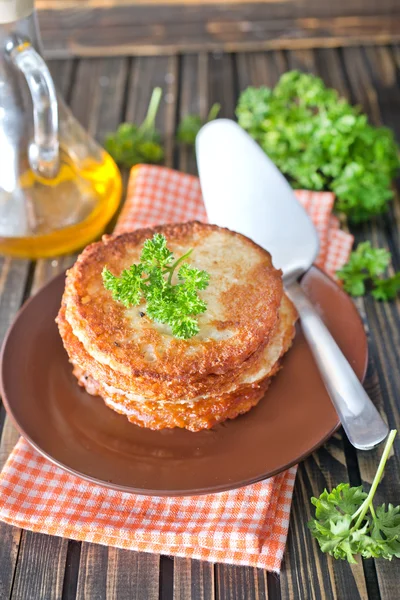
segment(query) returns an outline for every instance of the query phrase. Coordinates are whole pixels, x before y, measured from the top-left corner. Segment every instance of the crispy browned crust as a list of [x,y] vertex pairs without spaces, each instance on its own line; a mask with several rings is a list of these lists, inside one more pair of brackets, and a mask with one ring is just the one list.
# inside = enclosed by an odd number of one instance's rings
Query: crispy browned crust
[[281,368],[277,362],[270,376],[255,384],[244,386],[240,390],[220,396],[212,396],[193,403],[182,404],[171,402],[160,403],[156,401],[136,402],[123,402],[118,395],[106,392],[102,385],[95,381],[89,376],[82,376],[78,370],[75,374],[80,378],[80,383],[90,394],[102,397],[107,406],[118,413],[126,415],[128,420],[136,425],[154,430],[160,430],[168,428],[182,428],[195,432],[211,428],[217,424],[236,417],[247,412],[262,399],[270,383],[272,376]]
[[[107,385],[115,387],[124,392],[143,395],[149,399],[172,400],[184,397],[189,400],[201,395],[218,394],[224,394],[234,387],[239,380],[246,376],[251,376],[259,370],[261,361],[267,344],[265,343],[235,371],[219,375],[208,375],[198,379],[177,380],[172,384],[168,381],[143,377],[129,377],[115,371],[108,366],[100,363],[87,353],[82,343],[74,336],[71,328],[65,317],[65,307],[62,306],[58,316],[58,325],[65,348],[73,364],[79,367],[82,371],[91,375],[94,380],[103,382]],[[285,353],[290,346],[295,333],[296,311],[288,298],[284,296],[282,303],[285,308],[275,331],[282,328],[284,331],[281,354]]]
[[77,365],[74,366],[73,372],[78,381],[90,394],[102,397],[108,407],[117,412],[126,416],[128,420],[142,427],[158,430],[177,427],[187,429],[194,432],[209,428],[228,419],[232,419],[246,412],[258,403],[263,396],[273,376],[278,372],[283,354],[288,350],[294,334],[288,329],[279,359],[272,365],[267,375],[261,379],[252,383],[239,385],[230,393],[214,394],[193,400],[181,401],[166,400],[162,399],[150,400],[145,398],[135,401],[128,399],[122,391],[111,390],[100,381],[96,380]]
[[[150,229],[142,229],[119,236],[104,236],[103,241],[87,246],[68,273],[63,301],[67,309],[67,319],[75,333],[82,331],[85,336],[84,346],[88,353],[104,364],[111,362],[113,369],[129,377],[142,377],[174,382],[180,379],[199,378],[209,374],[221,374],[234,371],[263,344],[267,343],[277,324],[278,312],[283,292],[280,270],[273,269],[270,254],[244,236],[216,226],[195,222],[180,224],[164,225]],[[219,294],[218,300],[227,318],[211,321],[210,325],[214,331],[233,331],[233,335],[227,339],[201,339],[197,336],[187,341],[170,338],[170,343],[165,345],[165,337],[145,318],[139,336],[133,336],[124,306],[112,300],[110,293],[103,288],[101,281],[101,271],[106,264],[113,273],[118,273],[132,263],[131,254],[141,248],[145,239],[151,238],[155,232],[164,233],[169,244],[194,247],[193,257],[197,248],[207,248],[207,238],[214,232],[221,232],[226,238],[227,249],[223,258],[228,262],[235,246],[246,245],[246,256],[254,259],[247,271],[245,264],[239,265],[232,263],[232,272],[237,272],[236,282],[227,282],[227,289]],[[143,350],[150,346],[156,358],[153,362],[149,362]],[[211,279],[210,288],[217,293],[219,287]]]

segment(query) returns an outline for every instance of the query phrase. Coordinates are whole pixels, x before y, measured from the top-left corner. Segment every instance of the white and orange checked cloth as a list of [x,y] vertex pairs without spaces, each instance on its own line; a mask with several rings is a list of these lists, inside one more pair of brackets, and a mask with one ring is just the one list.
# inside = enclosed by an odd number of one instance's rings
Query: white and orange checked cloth
[[[10,456],[0,476],[0,519],[10,524],[33,531],[140,551],[187,557],[216,562],[255,566],[279,573],[287,536],[291,503],[296,471],[296,466],[265,481],[227,492],[207,495],[175,498],[141,496],[115,491],[87,482],[69,474],[53,465],[31,448],[24,440],[20,439]],[[132,169],[126,202],[116,228],[118,233],[149,225],[197,219],[206,220],[198,178],[165,168],[140,165]],[[334,199],[332,194],[300,191],[295,193],[309,213],[320,235],[322,251],[316,263],[331,275],[346,262],[353,242],[352,237],[339,229],[339,223],[331,214]]]

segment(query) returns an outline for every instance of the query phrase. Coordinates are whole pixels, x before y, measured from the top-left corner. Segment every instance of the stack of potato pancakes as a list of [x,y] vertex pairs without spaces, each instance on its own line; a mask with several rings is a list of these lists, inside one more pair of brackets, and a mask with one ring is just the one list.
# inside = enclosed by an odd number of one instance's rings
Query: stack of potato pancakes
[[[296,311],[283,291],[281,272],[273,267],[269,253],[244,236],[216,226],[197,222],[188,222],[138,230],[117,236],[104,236],[102,241],[87,247],[67,274],[65,291],[57,321],[62,339],[78,382],[91,394],[101,396],[108,407],[124,415],[136,425],[153,429],[180,427],[195,431],[210,428],[216,424],[244,413],[259,402],[280,365],[280,359],[289,348],[295,333]],[[207,271],[210,276],[208,288],[198,293],[207,304],[207,310],[198,317],[199,333],[187,340],[173,338],[170,327],[151,320],[146,313],[146,303],[128,308],[113,299],[111,293],[103,286],[102,271],[105,266],[115,275],[139,262],[144,241],[161,232],[166,238],[168,247],[177,258],[193,248],[188,261],[194,267]]]

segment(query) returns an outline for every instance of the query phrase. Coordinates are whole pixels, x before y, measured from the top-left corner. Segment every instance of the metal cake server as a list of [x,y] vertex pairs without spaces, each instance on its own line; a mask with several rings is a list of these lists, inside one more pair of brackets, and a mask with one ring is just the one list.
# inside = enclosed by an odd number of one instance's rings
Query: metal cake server
[[373,448],[387,436],[388,429],[351,367],[298,282],[299,277],[309,269],[318,254],[319,242],[317,233],[308,215],[296,199],[291,187],[278,169],[250,136],[233,121],[220,118],[205,125],[198,134],[196,142],[196,153],[202,191],[209,222],[243,233],[271,253],[274,265],[282,270],[286,292],[294,303],[300,316],[303,331],[318,366],[328,392],[350,441],[358,449],[367,450]]

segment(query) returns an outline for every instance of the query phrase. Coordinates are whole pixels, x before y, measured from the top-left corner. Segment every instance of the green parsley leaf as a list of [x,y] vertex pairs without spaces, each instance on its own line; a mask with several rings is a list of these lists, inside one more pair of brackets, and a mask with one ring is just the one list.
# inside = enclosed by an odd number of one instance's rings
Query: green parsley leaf
[[[192,249],[176,260],[167,246],[166,238],[161,234],[155,234],[152,239],[148,239],[144,243],[140,258],[140,263],[122,271],[119,277],[114,275],[105,267],[102,273],[104,287],[112,293],[113,299],[120,302],[126,307],[138,305],[145,299],[147,316],[157,322],[169,325],[174,336],[179,339],[188,339],[199,333],[199,326],[195,317],[207,310],[207,303],[199,297],[197,291],[206,289],[209,282],[209,274],[182,262],[191,254]],[[179,264],[181,265],[177,272],[178,283],[173,284],[173,278]]]
[[350,259],[353,263],[353,267],[359,268],[361,267],[365,269],[370,277],[374,277],[382,274],[389,265],[391,257],[390,252],[384,249],[376,248],[371,248],[371,243],[368,241],[359,244],[356,249],[352,254]]
[[397,272],[395,275],[386,279],[373,278],[373,288],[371,293],[375,299],[382,301],[392,300],[395,299],[400,289],[400,272]]
[[164,155],[164,151],[160,143],[160,135],[155,126],[155,120],[162,94],[161,88],[155,88],[152,94],[147,114],[143,123],[139,126],[129,123],[122,123],[118,128],[116,132],[108,135],[105,142],[105,147],[116,163],[124,167],[129,168],[140,163],[147,163],[156,164],[162,162]]
[[210,110],[206,120],[204,120],[198,115],[189,114],[183,118],[178,127],[177,134],[177,140],[182,143],[192,146],[195,144],[196,137],[199,131],[204,124],[213,120],[217,117],[220,110],[220,104],[215,103]]
[[178,126],[176,138],[178,142],[192,146],[194,145],[196,137],[199,131],[204,123],[200,115],[191,115],[191,114],[184,117]]
[[209,274],[203,270],[199,270],[191,267],[187,264],[185,264],[178,270],[178,279],[185,282],[186,288],[194,290],[197,289],[201,290],[206,289],[209,283]]
[[376,509],[376,514],[373,519],[372,537],[381,543],[382,552],[388,553],[384,558],[390,558],[390,554],[400,558],[400,506],[395,507],[390,503],[387,508],[384,504]]
[[357,272],[349,267],[348,269],[346,264],[341,270],[337,272],[337,277],[343,281],[343,287],[347,293],[354,297],[364,296],[366,292],[365,282],[368,277],[367,273],[364,271]]
[[123,270],[119,278],[114,275],[105,267],[102,272],[103,283],[105,288],[112,292],[113,299],[120,302],[127,307],[139,304],[143,293],[143,278],[142,280],[143,268],[141,265],[132,265],[129,269]]
[[263,87],[257,88],[249,87],[240,96],[236,111],[239,124],[255,139],[283,173],[287,176],[293,187],[315,190],[332,190],[337,196],[337,209],[348,215],[351,220],[359,223],[385,211],[393,195],[391,183],[400,165],[398,149],[391,131],[383,127],[377,128],[369,124],[366,115],[362,114],[359,108],[352,106],[334,90],[327,88],[322,80],[316,76],[295,71],[290,71],[282,75],[274,89]]
[[365,294],[367,282],[373,285],[371,293],[377,300],[391,300],[395,298],[400,288],[400,272],[386,279],[380,279],[378,276],[382,274],[390,264],[391,254],[386,249],[372,248],[370,242],[368,241],[359,244],[356,250],[352,252],[347,263],[337,272],[337,276],[343,283],[344,288],[351,296],[361,296]]
[[348,484],[341,483],[330,492],[326,490],[318,498],[312,497],[311,502],[316,507],[315,518],[309,521],[308,526],[313,536],[319,544],[321,550],[328,553],[336,559],[346,560],[350,563],[356,563],[355,556],[359,554],[365,558],[384,558],[390,560],[394,557],[400,558],[400,506],[395,507],[389,503],[387,510],[384,503],[375,510],[372,503],[375,493],[382,475],[397,432],[393,429],[389,435],[375,476],[368,494],[363,491],[361,486],[357,487],[352,487]]
[[320,519],[326,521],[335,521],[347,513],[351,514],[356,511],[366,498],[367,494],[363,492],[361,486],[350,488],[349,484],[339,484],[330,494],[325,490],[318,500],[314,498],[312,500],[313,504],[317,507],[316,516]]
[[170,265],[173,260],[173,254],[168,249],[166,245],[166,238],[161,234],[156,233],[152,239],[145,240],[140,258],[140,261],[147,273],[152,267],[164,268]]

